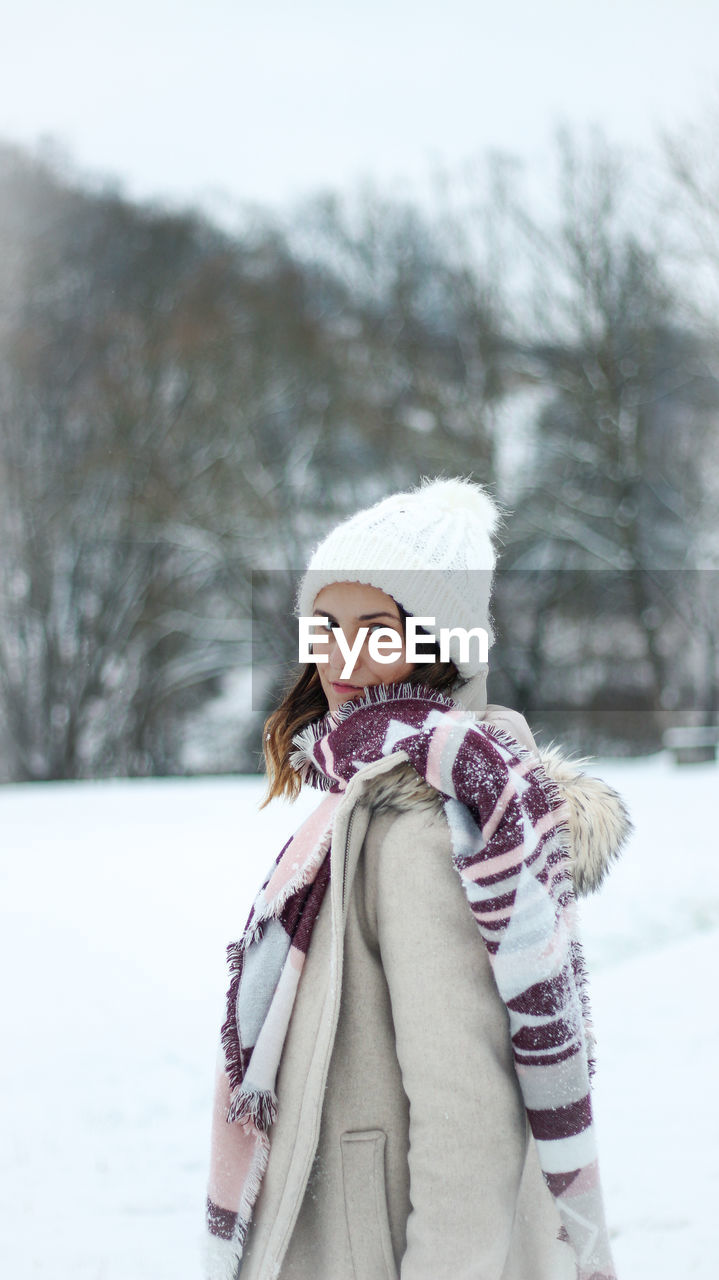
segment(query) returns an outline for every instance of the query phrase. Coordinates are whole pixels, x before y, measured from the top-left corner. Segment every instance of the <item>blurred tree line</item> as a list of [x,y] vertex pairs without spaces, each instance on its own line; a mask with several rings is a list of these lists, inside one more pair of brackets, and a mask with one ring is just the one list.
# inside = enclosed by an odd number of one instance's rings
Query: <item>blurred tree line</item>
[[535,219],[507,161],[491,162],[482,190],[462,199],[446,188],[436,213],[368,190],[351,199],[319,196],[286,220],[255,213],[232,235],[193,210],[176,214],[85,187],[58,165],[8,146],[0,147],[0,778],[20,780],[255,769],[262,718],[288,676],[296,643],[291,611],[295,579],[313,542],[340,516],[426,474],[466,474],[489,485],[510,508],[497,587],[490,697],[519,707],[536,727],[592,750],[631,752],[655,749],[668,723],[716,721],[719,636],[719,372],[712,291],[719,278],[719,170],[677,138],[666,140],[662,176],[651,196],[618,152],[597,136],[583,143],[564,134],[558,139],[556,212]]

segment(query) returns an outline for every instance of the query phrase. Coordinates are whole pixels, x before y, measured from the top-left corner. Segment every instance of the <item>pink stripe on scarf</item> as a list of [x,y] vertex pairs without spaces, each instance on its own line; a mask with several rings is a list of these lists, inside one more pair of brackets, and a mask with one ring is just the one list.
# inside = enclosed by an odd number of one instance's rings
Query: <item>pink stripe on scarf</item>
[[598,1161],[596,1159],[578,1171],[576,1176],[562,1193],[562,1198],[565,1200],[594,1191],[600,1185],[600,1177]]
[[264,893],[265,900],[269,903],[290,883],[304,865],[308,856],[331,825],[335,808],[342,797],[342,793],[332,793],[327,795],[319,805],[309,816],[294,835],[284,855],[272,875]]
[[482,830],[482,836],[485,844],[492,837],[504,815],[509,802],[516,793],[516,786],[511,775],[497,801],[487,822]]
[[496,830],[513,795],[517,794],[517,789],[515,779],[524,777],[532,771],[537,766],[537,757],[530,757],[512,764],[509,779],[492,812],[482,832],[485,842],[489,840]]
[[[474,866],[466,869],[462,872],[463,878],[478,882],[520,866],[524,857],[524,843],[492,858],[482,860]],[[564,803],[560,808],[544,815],[535,823],[534,830],[540,838],[555,829],[568,814],[568,806]]]
[[[444,713],[441,723],[437,724],[431,731],[431,740],[427,755],[426,780],[439,790],[443,790],[441,785],[442,773],[442,759],[446,748],[453,738],[456,730],[456,724],[466,719],[466,712],[458,709]],[[457,751],[452,751],[453,757]]]
[[334,756],[329,742],[326,737],[320,743],[320,751],[324,761],[326,775],[341,783],[344,789],[345,785],[344,781],[336,771],[334,763]]

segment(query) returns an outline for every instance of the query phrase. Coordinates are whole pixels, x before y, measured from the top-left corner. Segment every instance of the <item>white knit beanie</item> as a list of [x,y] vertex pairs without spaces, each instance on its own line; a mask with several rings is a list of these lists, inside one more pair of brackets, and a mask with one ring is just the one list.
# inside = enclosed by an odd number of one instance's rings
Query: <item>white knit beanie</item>
[[[409,615],[434,617],[436,633],[441,627],[484,628],[491,645],[490,598],[495,555],[492,537],[500,521],[500,513],[491,496],[479,485],[462,477],[447,479],[423,479],[418,487],[408,492],[396,493],[340,523],[314,549],[297,594],[296,615],[312,616],[316,596],[324,586],[341,581],[355,581],[375,586],[393,598]],[[449,651],[461,675],[469,678],[487,667],[480,660],[477,639],[471,641],[468,662],[459,660],[459,638],[451,638]]]

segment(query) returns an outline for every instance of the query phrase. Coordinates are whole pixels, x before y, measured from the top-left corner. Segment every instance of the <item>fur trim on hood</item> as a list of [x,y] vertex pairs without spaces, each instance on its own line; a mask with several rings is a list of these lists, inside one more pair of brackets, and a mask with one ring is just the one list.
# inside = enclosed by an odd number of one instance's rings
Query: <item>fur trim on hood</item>
[[628,811],[620,795],[603,781],[584,772],[584,767],[592,763],[587,759],[568,759],[557,745],[551,744],[539,750],[539,758],[546,772],[562,793],[570,808],[569,821],[573,863],[572,870],[576,893],[586,895],[599,889],[610,867],[617,858],[633,830]]
[[[587,775],[582,768],[591,762],[585,759],[570,760],[555,744],[538,750],[539,761],[548,777],[559,789],[569,807],[569,825],[571,840],[572,874],[577,894],[583,896],[598,890],[612,864],[618,857],[633,829],[626,806],[617,792],[601,780]],[[407,761],[369,781],[366,800],[374,812],[414,809],[420,806],[442,812],[443,801],[438,791],[423,780]]]

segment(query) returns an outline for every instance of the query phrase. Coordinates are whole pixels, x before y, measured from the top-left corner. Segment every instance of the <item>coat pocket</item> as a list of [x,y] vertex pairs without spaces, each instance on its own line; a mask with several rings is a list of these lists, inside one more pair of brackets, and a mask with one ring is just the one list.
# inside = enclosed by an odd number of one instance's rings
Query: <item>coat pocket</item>
[[341,1149],[345,1214],[355,1280],[398,1280],[390,1233],[385,1182],[385,1156],[386,1134],[381,1130],[365,1130],[341,1134]]

